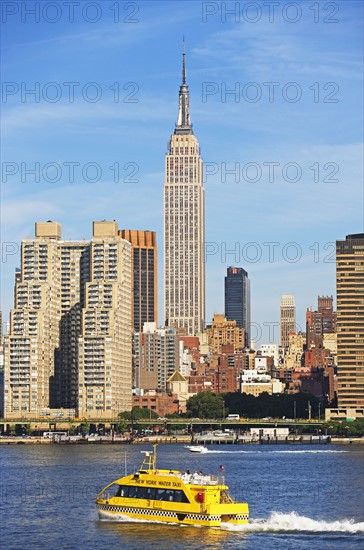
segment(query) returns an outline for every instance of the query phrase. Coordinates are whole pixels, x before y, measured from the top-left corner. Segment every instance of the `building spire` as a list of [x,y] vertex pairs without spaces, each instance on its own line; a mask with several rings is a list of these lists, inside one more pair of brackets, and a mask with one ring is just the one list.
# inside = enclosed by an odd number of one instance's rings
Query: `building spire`
[[182,50],[182,83],[180,87],[179,94],[179,107],[178,118],[174,134],[193,134],[192,125],[190,121],[189,100],[189,92],[188,87],[186,83],[186,62],[185,43],[185,39],[183,35]]
[[182,55],[182,85],[186,85],[186,72],[185,59],[186,55],[185,50],[185,38],[183,34],[183,38]]

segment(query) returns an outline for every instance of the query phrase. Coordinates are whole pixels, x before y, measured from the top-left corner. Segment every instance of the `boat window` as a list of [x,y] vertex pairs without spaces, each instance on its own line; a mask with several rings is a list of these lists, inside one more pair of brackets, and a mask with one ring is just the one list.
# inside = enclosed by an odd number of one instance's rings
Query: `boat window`
[[173,501],[175,496],[175,492],[176,491],[167,489],[165,492],[165,500],[169,501]]
[[114,497],[115,496],[121,496],[120,486],[116,484],[113,484],[103,489],[104,490],[100,493],[99,497],[105,499],[109,499]]
[[151,500],[152,500],[156,497],[154,496],[156,490],[154,488],[146,487],[138,487],[137,489],[137,493],[136,498]]
[[116,497],[133,498],[143,499],[150,500],[154,500],[185,503],[189,502],[188,498],[182,490],[167,489],[161,488],[157,488],[134,486],[120,485],[115,495]]
[[157,489],[157,493],[156,498],[158,500],[168,500],[165,498],[166,492],[166,490],[164,489]]
[[146,489],[145,487],[146,495],[146,496],[140,498],[145,498],[151,500],[155,500],[156,489],[155,488],[147,487]]
[[188,500],[184,492],[182,491],[176,490],[178,491],[174,491],[174,496],[172,500],[175,502],[188,502]]
[[138,495],[140,489],[141,488],[137,487],[130,486],[129,488],[129,492],[128,497],[131,498],[141,498]]
[[117,490],[115,494],[116,497],[120,497],[124,496],[124,488],[123,486],[119,486],[118,485]]

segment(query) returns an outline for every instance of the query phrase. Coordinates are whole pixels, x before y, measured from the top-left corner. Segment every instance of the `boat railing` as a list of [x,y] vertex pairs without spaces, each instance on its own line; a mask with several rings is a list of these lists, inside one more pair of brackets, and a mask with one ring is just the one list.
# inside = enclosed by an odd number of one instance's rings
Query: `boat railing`
[[225,477],[222,475],[215,475],[205,474],[198,472],[190,474],[184,473],[179,476],[185,484],[196,485],[205,485],[209,486],[224,485],[225,483]]

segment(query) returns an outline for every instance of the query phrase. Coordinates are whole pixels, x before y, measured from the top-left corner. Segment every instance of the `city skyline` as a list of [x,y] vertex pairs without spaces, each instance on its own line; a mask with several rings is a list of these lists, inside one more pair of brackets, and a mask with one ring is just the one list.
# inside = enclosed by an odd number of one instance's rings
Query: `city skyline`
[[[306,307],[313,306],[318,295],[335,294],[335,241],[362,230],[360,49],[362,4],[355,2],[340,3],[338,22],[327,23],[328,13],[314,14],[301,1],[302,15],[294,24],[287,19],[294,16],[278,9],[272,22],[265,11],[257,22],[248,22],[254,15],[242,13],[238,22],[232,17],[203,13],[203,3],[179,2],[172,16],[161,2],[141,2],[135,23],[114,23],[111,10],[105,11],[96,33],[90,22],[76,14],[72,26],[64,17],[57,23],[10,17],[2,38],[8,56],[3,69],[7,86],[3,95],[4,132],[2,196],[2,306],[4,323],[12,306],[15,268],[20,266],[20,240],[32,234],[35,221],[52,219],[62,224],[66,239],[90,238],[89,226],[93,219],[116,219],[120,227],[156,231],[161,251],[163,218],[162,205],[165,143],[176,117],[176,101],[180,77],[180,52],[182,35],[185,31],[188,60],[188,77],[194,126],[205,163],[206,215],[206,322],[224,310],[224,275],[229,264],[248,270],[252,287],[252,321],[263,329],[259,342],[280,341],[278,324],[273,338],[265,324],[279,323],[279,303],[282,293],[296,296],[297,324],[304,331]],[[159,325],[163,324],[163,277],[159,277]],[[39,162],[40,182],[26,170],[35,168]],[[302,169],[302,178],[294,183],[295,165]],[[69,82],[78,82],[71,102]],[[36,89],[39,82],[39,100],[25,90]],[[163,257],[160,253],[158,273],[163,273]],[[262,170],[261,181],[254,181],[258,169]],[[291,163],[291,170],[282,174],[282,167]],[[293,101],[295,93],[302,91],[301,99]],[[94,180],[101,168],[102,178]],[[61,99],[53,99],[61,89]],[[101,89],[100,100],[93,100]],[[94,165],[81,172],[89,162]],[[70,177],[73,162],[74,178]]]

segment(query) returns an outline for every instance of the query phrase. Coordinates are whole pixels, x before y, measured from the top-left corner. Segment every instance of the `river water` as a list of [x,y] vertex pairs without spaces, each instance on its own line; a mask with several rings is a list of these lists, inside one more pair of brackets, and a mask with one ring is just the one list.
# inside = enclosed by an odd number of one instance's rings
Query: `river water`
[[0,537],[2,548],[13,549],[21,547],[30,550],[53,550],[124,548],[131,550],[195,550],[199,549],[250,550],[305,550],[309,548],[324,550],[364,550],[364,473],[363,446],[308,445],[304,446],[283,445],[273,446],[211,446],[209,454],[192,454],[182,445],[159,445],[157,451],[159,468],[170,468],[218,474],[220,465],[224,465],[226,481],[235,500],[249,502],[251,522],[246,526],[234,526],[224,529],[214,529],[135,522],[100,521],[97,516],[94,502],[96,494],[108,483],[138,468],[142,458],[140,451],[150,449],[151,445],[4,445],[0,446],[1,510]]

